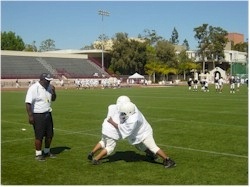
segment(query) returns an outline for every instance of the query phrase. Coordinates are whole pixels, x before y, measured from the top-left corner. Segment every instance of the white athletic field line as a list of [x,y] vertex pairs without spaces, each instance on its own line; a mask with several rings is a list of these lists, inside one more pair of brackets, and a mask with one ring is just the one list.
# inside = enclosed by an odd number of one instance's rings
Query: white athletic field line
[[[243,158],[248,158],[248,156],[244,155],[233,154],[229,153],[225,153],[212,151],[204,150],[197,149],[184,147],[174,146],[171,145],[157,144],[163,147],[169,147],[177,149],[180,149],[188,151],[202,152],[204,153],[220,155],[227,156]],[[84,132],[95,131],[98,129],[90,129],[86,131],[71,131],[55,128],[55,132],[56,131],[66,132],[64,133],[65,135],[78,134],[91,136],[100,137],[100,135],[88,133],[86,133]],[[17,140],[18,139],[10,141],[4,141],[0,143],[5,143],[17,141],[21,141],[19,140],[21,139]],[[30,138],[25,138],[28,139],[32,139]],[[24,140],[23,138],[22,140]]]
[[228,127],[243,128],[248,128],[248,125],[244,126],[234,125],[230,125],[224,124],[213,122],[202,121],[188,120],[190,121],[184,120],[180,120],[176,118],[159,118],[151,117],[148,119],[152,119],[155,121],[153,122],[158,122],[167,121],[180,123],[180,122],[185,124],[186,123],[193,123],[192,125],[194,124],[199,125],[197,124],[201,125],[205,124],[207,125],[211,125],[219,127],[225,126]]
[[203,150],[190,148],[175,146],[168,145],[158,144],[159,145],[163,147],[170,147],[172,148],[185,150],[199,152],[207,153],[212,154],[227,156],[235,157],[244,158],[248,158],[248,156],[242,155],[233,154],[229,153],[225,153],[212,151]]
[[[224,153],[212,151],[204,150],[190,148],[182,147],[167,145],[161,144],[157,144],[164,147],[170,147],[172,148],[185,150],[199,152],[207,153],[212,154],[227,156],[236,157],[244,158],[248,158],[248,156],[242,155],[233,154],[229,153]],[[68,132],[65,134],[83,134],[93,136],[98,136],[95,134],[86,133],[78,132],[68,131],[59,129],[55,129],[57,130],[65,132]]]

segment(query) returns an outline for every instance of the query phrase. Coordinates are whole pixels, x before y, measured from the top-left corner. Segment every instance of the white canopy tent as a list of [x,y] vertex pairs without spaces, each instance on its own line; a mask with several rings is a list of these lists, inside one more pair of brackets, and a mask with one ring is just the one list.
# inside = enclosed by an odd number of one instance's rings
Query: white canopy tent
[[133,83],[140,84],[144,84],[145,82],[145,77],[144,76],[137,73],[134,73],[134,74],[128,77],[127,83],[130,83],[135,84]]
[[129,79],[144,79],[144,76],[141,75],[137,73],[132,74],[134,75],[129,76]]

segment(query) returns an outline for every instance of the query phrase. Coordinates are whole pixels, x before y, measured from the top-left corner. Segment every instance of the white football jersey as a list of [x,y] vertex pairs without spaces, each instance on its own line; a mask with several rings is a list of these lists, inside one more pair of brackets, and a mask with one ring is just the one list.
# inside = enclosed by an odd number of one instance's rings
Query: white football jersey
[[117,123],[118,125],[119,121],[119,114],[118,110],[117,105],[113,104],[108,106],[108,112],[107,116],[104,120],[102,126],[102,134],[103,134],[107,136],[116,140],[117,140],[121,139],[121,135],[117,128],[116,128],[108,122],[107,121],[111,116],[113,120],[113,121]]
[[136,106],[135,112],[133,115],[129,116],[127,120],[123,123],[122,124],[118,124],[118,128],[121,134],[123,139],[127,138],[130,144],[135,145],[133,144],[138,144],[144,140],[148,135],[153,133],[153,131],[150,125],[147,121],[143,115],[138,109]]

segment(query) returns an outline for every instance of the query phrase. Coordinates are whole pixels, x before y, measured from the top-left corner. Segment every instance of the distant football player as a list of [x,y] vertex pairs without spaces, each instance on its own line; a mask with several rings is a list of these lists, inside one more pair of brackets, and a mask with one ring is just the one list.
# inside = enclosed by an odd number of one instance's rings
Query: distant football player
[[168,157],[164,151],[157,146],[153,137],[153,131],[151,126],[145,118],[144,116],[135,105],[131,102],[126,102],[120,106],[119,112],[119,119],[120,117],[119,123],[115,122],[112,117],[108,118],[108,122],[119,130],[123,139],[127,139],[130,144],[135,145],[138,147],[143,146],[147,147],[150,151],[159,156],[163,159],[163,164],[165,168],[170,168],[176,166],[176,164],[173,160]]
[[216,92],[219,92],[220,90],[219,82],[219,78],[217,76],[214,81],[215,88]]
[[219,86],[220,93],[222,93],[224,81],[223,77],[221,77],[218,82]]
[[209,84],[207,79],[205,77],[204,82],[204,92],[209,92],[209,87],[208,86]]
[[193,83],[194,83],[193,87],[193,91],[198,91],[198,80],[196,79],[194,79]]
[[230,87],[230,93],[235,93],[235,85],[236,81],[234,77],[235,76],[231,76],[229,79]]

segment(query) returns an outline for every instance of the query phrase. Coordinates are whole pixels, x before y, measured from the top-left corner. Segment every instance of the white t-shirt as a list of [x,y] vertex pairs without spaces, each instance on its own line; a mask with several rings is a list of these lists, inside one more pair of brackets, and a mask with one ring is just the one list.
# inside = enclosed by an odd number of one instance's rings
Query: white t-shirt
[[124,123],[120,124],[119,122],[118,127],[123,139],[127,138],[130,144],[135,145],[133,144],[138,144],[144,140],[147,136],[153,133],[153,132],[152,128],[143,115],[138,109],[137,106],[135,112],[135,113],[128,118]]
[[224,81],[221,77],[218,82],[220,86],[223,85]]
[[102,134],[114,139],[117,140],[121,139],[121,135],[118,130],[117,128],[116,128],[107,121],[111,116],[113,120],[113,121],[117,123],[119,123],[119,114],[118,110],[117,105],[113,104],[108,106],[108,112],[107,116],[104,120],[102,126]]
[[28,90],[26,96],[25,103],[30,103],[32,107],[32,112],[35,113],[39,113],[50,112],[52,111],[51,104],[52,93],[50,85],[47,89],[47,91],[37,80],[37,82],[31,85]]

